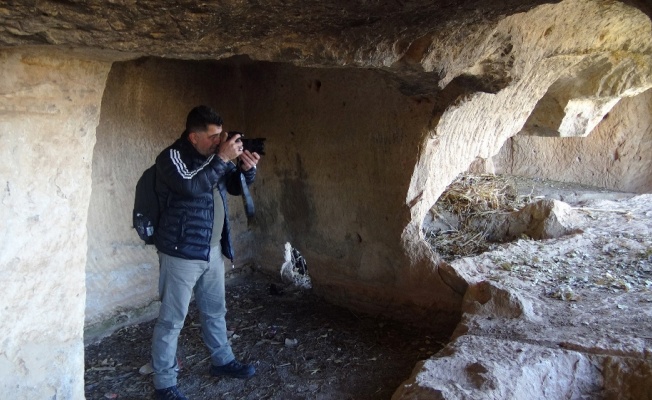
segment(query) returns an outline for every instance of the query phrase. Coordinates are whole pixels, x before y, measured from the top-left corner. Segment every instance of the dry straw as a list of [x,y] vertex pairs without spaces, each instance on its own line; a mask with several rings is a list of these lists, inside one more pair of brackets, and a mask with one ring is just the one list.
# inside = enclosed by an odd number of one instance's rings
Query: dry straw
[[480,175],[462,174],[444,191],[431,211],[435,220],[442,220],[444,214],[449,213],[454,215],[459,222],[456,226],[450,226],[450,230],[434,232],[426,232],[426,237],[434,250],[447,260],[480,254],[489,248],[490,242],[486,239],[490,234],[490,228],[492,220],[492,214],[501,213],[508,213],[517,211],[530,201],[530,196],[518,196],[515,186],[508,177],[485,174]]

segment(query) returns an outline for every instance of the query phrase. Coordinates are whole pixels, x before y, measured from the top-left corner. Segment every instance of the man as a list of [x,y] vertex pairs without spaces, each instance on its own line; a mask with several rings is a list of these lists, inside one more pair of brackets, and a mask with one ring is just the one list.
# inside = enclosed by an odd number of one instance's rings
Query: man
[[[259,154],[243,151],[239,133],[229,139],[222,129],[223,119],[213,110],[205,106],[197,106],[187,115],[186,128],[180,138],[158,155],[156,162],[156,188],[162,212],[155,237],[155,244],[159,253],[160,269],[159,292],[162,305],[153,335],[152,352],[152,363],[157,400],[187,399],[177,388],[177,361],[176,354],[178,337],[186,316],[193,291],[200,316],[203,341],[211,353],[210,375],[249,378],[255,374],[254,366],[239,363],[234,356],[226,335],[225,313],[224,257],[234,260],[230,237],[226,193],[241,195],[241,173],[247,186],[254,181]],[[238,167],[231,161],[237,158],[239,162]]]

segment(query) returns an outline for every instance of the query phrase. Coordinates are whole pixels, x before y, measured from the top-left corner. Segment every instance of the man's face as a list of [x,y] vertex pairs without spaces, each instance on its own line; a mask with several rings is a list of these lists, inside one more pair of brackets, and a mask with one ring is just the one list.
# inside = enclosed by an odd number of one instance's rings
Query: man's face
[[189,136],[190,141],[198,152],[204,156],[207,157],[214,154],[220,142],[222,135],[222,126],[211,124],[209,124],[206,131],[202,132],[191,132]]

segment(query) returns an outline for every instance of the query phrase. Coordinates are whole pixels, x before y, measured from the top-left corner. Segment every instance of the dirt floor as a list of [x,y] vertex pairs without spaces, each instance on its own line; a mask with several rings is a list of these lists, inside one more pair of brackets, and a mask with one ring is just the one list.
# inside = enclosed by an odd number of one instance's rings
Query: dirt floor
[[[254,271],[230,279],[227,284],[227,323],[234,351],[239,360],[255,364],[257,374],[248,380],[209,377],[208,372],[210,360],[201,340],[197,311],[193,303],[180,337],[178,354],[182,368],[179,377],[179,387],[191,399],[356,399],[389,399],[401,382],[408,378],[417,361],[427,358],[443,347],[450,332],[433,332],[395,322],[357,314],[325,303],[309,291],[283,285],[280,280]],[[154,321],[146,323],[121,329],[101,342],[86,347],[85,395],[87,399],[153,399],[151,375],[143,374],[139,370],[149,362],[151,337]]]

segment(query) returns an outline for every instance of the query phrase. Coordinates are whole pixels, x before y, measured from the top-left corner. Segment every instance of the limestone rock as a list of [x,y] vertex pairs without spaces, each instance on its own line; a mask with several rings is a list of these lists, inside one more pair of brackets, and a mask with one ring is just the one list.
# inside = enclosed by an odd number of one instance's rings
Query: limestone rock
[[539,240],[544,239],[555,238],[576,232],[580,232],[574,227],[577,225],[576,217],[570,205],[557,200],[546,199],[529,204],[512,216],[507,219],[507,231],[505,235],[506,238],[514,238],[524,234],[531,238]]
[[[394,399],[521,398],[526,391],[528,398],[619,398],[646,399],[651,391],[652,363],[650,359],[649,332],[652,325],[652,314],[646,305],[650,303],[649,280],[638,280],[639,275],[648,276],[650,269],[649,249],[652,244],[649,232],[650,194],[627,199],[582,201],[595,214],[577,221],[582,233],[544,241],[519,240],[478,256],[454,261],[450,264],[469,284],[463,305],[464,314],[447,348],[416,367],[411,378],[397,390]],[[560,287],[572,289],[575,298],[559,298],[553,291]],[[626,213],[617,212],[623,209],[630,210]]]
[[520,342],[485,337],[465,336],[450,344],[436,356],[417,365],[411,378],[394,393],[391,400],[496,399],[527,399],[540,400],[567,398],[627,398],[645,399],[652,388],[652,382],[640,380],[642,376],[649,376],[652,366],[651,361],[605,356],[590,356],[572,351],[552,349]]
[[3,331],[0,392],[14,399],[57,398],[83,398],[83,344],[82,337],[85,309],[85,266],[87,253],[87,234],[86,225],[90,195],[92,150],[95,142],[95,128],[99,120],[101,95],[110,64],[74,58],[54,53],[0,50],[0,62],[3,72],[0,82],[0,175],[2,182],[0,216],[3,238],[0,242],[0,269],[5,279],[0,316],[0,327]]
[[531,301],[527,299],[523,296],[499,285],[491,283],[487,281],[482,281],[476,284],[470,285],[465,295],[463,306],[463,312],[480,316],[493,317],[532,319],[535,318]]
[[562,140],[554,137],[530,136],[527,128],[504,143],[498,155],[493,158],[496,173],[504,173],[564,182],[581,182],[588,185],[616,190],[639,193],[649,193],[652,189],[652,178],[648,172],[652,167],[652,159],[643,155],[652,153],[652,129],[652,89],[637,96],[620,100],[613,109],[602,117],[602,121],[587,138],[566,138]]

